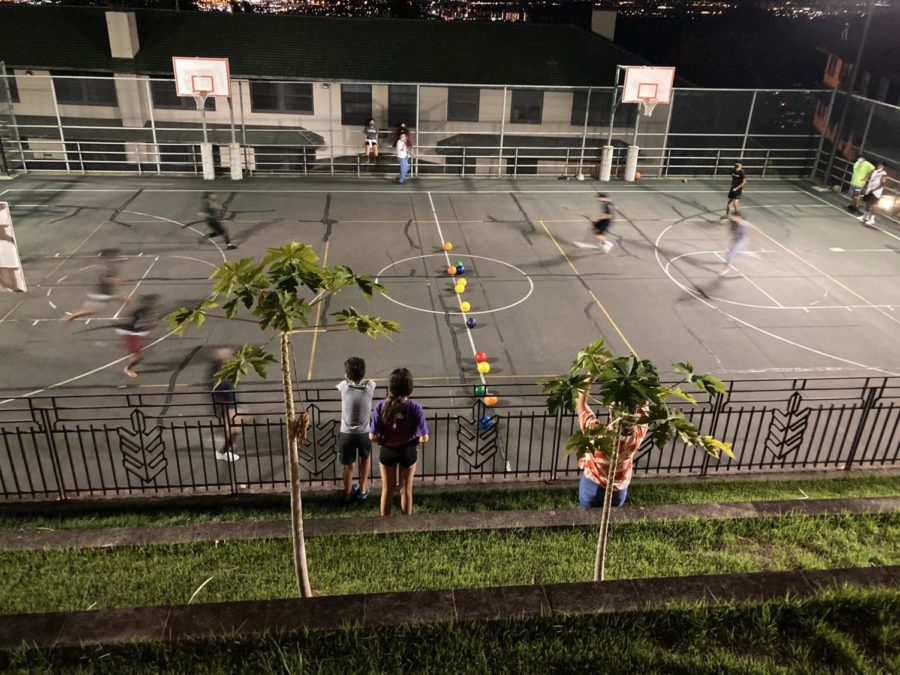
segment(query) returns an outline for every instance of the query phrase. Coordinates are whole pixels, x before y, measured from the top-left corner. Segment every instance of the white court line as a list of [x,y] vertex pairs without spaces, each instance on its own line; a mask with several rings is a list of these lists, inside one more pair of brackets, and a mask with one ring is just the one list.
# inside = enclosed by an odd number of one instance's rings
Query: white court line
[[833,283],[841,287],[867,304],[877,309],[881,313],[895,323],[900,325],[900,320],[883,310],[879,308],[873,303],[841,282],[829,275],[825,272],[773,238],[757,226],[755,226],[757,231],[768,239],[793,256],[814,270]]
[[[86,372],[67,379],[27,393],[15,398],[10,398],[0,401],[0,407],[19,398],[28,398],[37,395],[46,391],[66,385],[94,374],[100,371],[123,362],[129,359],[131,355],[126,355],[115,360]],[[149,349],[176,333],[171,331],[147,345],[144,349]],[[89,318],[86,323],[90,321]]]
[[159,260],[159,256],[156,256],[154,260],[150,264],[147,269],[126,298],[126,299],[121,305],[112,318],[117,319],[122,311],[127,305],[141,284],[145,279],[153,267]]
[[[227,190],[236,193],[289,194],[319,194],[326,192],[333,194],[394,194],[405,197],[411,194],[464,194],[470,196],[476,196],[480,194],[596,194],[599,189],[579,190],[574,189],[566,190],[479,190],[475,192],[471,190],[404,190],[396,189],[336,190],[319,188],[319,189],[269,190]],[[633,189],[603,190],[607,193],[620,194],[724,194],[723,189],[709,190],[643,190],[634,187]],[[17,188],[9,191],[26,192],[87,192],[110,193],[134,193],[134,189],[50,188]],[[143,193],[200,193],[203,188],[189,189],[162,189],[144,188]],[[754,190],[754,194],[809,194],[801,190]]]
[[153,214],[149,214],[140,212],[128,211],[122,211],[125,213],[132,213],[137,215],[146,216],[150,218],[154,218],[178,225],[184,229],[189,229],[205,238],[210,243],[218,250],[224,261],[228,261],[224,252],[218,244],[212,238],[206,238],[204,234],[192,226],[164,217]]
[[[856,217],[843,209],[831,203],[819,196],[809,191],[807,195],[821,202],[825,205],[834,209],[846,216],[852,218],[857,223],[861,222]],[[885,234],[898,240],[900,240],[900,236],[896,235],[881,228],[873,224],[873,225],[864,226],[876,229]],[[894,222],[899,222],[889,216],[884,216],[886,217]]]
[[[442,249],[445,241],[441,228],[434,203],[430,191],[427,192],[434,219],[439,235],[441,241]],[[462,316],[463,324],[465,328],[472,351],[473,358],[477,352],[471,330],[466,323],[468,317],[464,311],[460,308],[460,312]],[[448,269],[451,263],[449,253],[445,250],[443,251],[447,264]],[[476,371],[483,385],[487,385],[484,375],[480,371]],[[462,298],[460,293],[455,293],[459,302]]]
[[781,336],[764,329],[740,318],[702,297],[699,293],[677,280],[670,272],[667,265],[663,265],[660,255],[659,244],[666,232],[675,225],[671,225],[661,231],[654,242],[655,256],[658,264],[669,279],[685,292],[698,300],[707,307],[746,327],[779,341],[808,352],[867,370],[881,373],[892,376],[900,376],[900,372],[894,372],[881,368],[864,364],[816,349]]
[[[780,308],[784,309],[784,305],[766,291],[759,285],[752,280],[749,276],[739,270],[736,266],[732,264],[730,266],[740,273],[743,279],[747,281],[773,302]],[[724,263],[726,262],[724,257],[719,252],[715,252],[716,257]]]

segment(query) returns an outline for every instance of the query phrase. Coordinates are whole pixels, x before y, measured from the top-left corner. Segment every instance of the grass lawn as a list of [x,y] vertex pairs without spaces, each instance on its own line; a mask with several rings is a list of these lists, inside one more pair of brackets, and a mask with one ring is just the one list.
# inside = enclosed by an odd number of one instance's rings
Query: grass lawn
[[373,631],[354,629],[304,634],[277,634],[256,638],[224,638],[179,644],[89,648],[80,652],[22,651],[0,654],[0,667],[7,671],[59,673],[179,673],[192,674],[245,672],[257,674],[278,673],[582,673],[593,672],[710,674],[715,673],[779,674],[818,673],[900,673],[900,594],[893,590],[843,590],[808,599],[775,601],[770,603],[670,609],[634,615],[577,617],[411,626]]
[[[643,483],[637,477],[629,489],[628,505],[637,506],[773,500],[900,496],[900,476],[868,477],[842,476],[838,478],[803,480],[753,481],[700,481],[685,483]],[[219,506],[203,505],[170,507],[157,504],[119,509],[85,510],[71,504],[57,515],[0,512],[0,530],[40,529],[72,529],[176,525],[212,522],[283,519],[290,518],[287,496],[261,498],[250,497]],[[448,490],[427,494],[423,492],[416,494],[416,513],[469,512],[515,510],[551,510],[577,507],[577,488],[564,487],[521,489]],[[365,504],[348,506],[335,494],[310,493],[304,496],[304,514],[307,519],[314,518],[378,514],[378,500],[375,494]]]
[[[196,602],[294,597],[290,541],[257,540],[111,549],[55,550],[0,553],[4,582],[0,587],[0,608],[7,613],[186,603],[203,582],[208,581],[196,598]],[[597,528],[569,528],[557,530],[536,529],[513,531],[446,532],[314,538],[307,542],[311,579],[314,589],[325,594],[339,594],[578,581],[591,579]],[[817,516],[796,516],[750,520],[620,524],[611,529],[608,575],[612,579],[809,568],[857,567],[900,563],[900,514]]]

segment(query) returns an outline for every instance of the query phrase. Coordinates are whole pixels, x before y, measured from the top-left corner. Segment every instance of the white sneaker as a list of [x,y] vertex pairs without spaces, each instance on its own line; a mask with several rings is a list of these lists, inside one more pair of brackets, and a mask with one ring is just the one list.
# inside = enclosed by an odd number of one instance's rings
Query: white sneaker
[[598,245],[579,241],[575,241],[574,244],[578,247],[584,249],[599,249],[600,247]]
[[874,225],[875,221],[874,216],[870,216],[863,222],[868,225]]
[[604,241],[601,247],[604,253],[607,253],[613,248],[614,244],[612,241],[606,240],[608,241]]
[[221,461],[227,461],[234,462],[239,459],[239,455],[236,454],[229,451],[223,452],[216,451],[216,460]]

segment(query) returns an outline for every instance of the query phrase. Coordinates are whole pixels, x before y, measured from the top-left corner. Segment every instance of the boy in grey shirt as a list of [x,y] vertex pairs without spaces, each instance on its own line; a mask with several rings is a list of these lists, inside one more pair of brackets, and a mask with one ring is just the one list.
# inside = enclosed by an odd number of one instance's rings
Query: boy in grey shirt
[[[363,502],[369,498],[368,482],[371,465],[371,457],[372,445],[368,435],[375,382],[370,380],[364,380],[366,369],[365,361],[358,357],[349,357],[345,363],[345,379],[335,386],[341,393],[342,403],[339,442],[341,462],[343,466],[344,500],[348,503],[352,501]],[[360,466],[360,484],[351,483],[358,454]]]

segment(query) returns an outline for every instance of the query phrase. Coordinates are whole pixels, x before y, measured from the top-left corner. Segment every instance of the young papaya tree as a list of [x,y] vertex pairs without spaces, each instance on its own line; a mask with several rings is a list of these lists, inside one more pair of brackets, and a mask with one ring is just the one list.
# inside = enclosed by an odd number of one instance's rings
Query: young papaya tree
[[317,307],[346,288],[354,288],[369,300],[375,292],[384,292],[383,287],[365,276],[356,274],[348,267],[340,265],[329,267],[319,264],[317,255],[310,246],[296,241],[268,250],[261,260],[247,258],[222,264],[209,278],[214,282],[210,295],[192,307],[182,307],[168,315],[169,326],[180,335],[191,326],[200,326],[210,317],[254,322],[265,333],[275,333],[280,347],[277,357],[269,353],[263,345],[243,345],[214,375],[215,386],[224,380],[235,385],[252,370],[265,379],[269,364],[276,362],[280,364],[289,459],[293,552],[298,589],[302,598],[312,596],[306,557],[300,478],[299,447],[305,440],[310,418],[306,412],[296,413],[292,375],[291,335],[296,332],[314,330],[350,330],[374,338],[396,332],[400,327],[393,321],[363,314],[351,307],[331,314],[331,323],[311,325]]
[[698,401],[680,387],[686,383],[711,396],[725,393],[723,382],[711,376],[695,374],[690,362],[674,363],[674,371],[683,376],[683,381],[673,385],[663,384],[654,365],[633,355],[616,357],[606,348],[603,340],[597,340],[579,351],[566,376],[547,379],[542,382],[549,412],[554,415],[561,410],[574,413],[577,406],[593,404],[607,408],[609,416],[608,422],[578,431],[569,438],[565,447],[567,455],[575,453],[580,457],[588,456],[588,461],[598,449],[609,459],[609,465],[594,566],[594,581],[603,581],[605,573],[606,551],[615,472],[619,461],[621,441],[643,426],[654,447],[661,449],[674,439],[679,439],[687,445],[701,449],[717,459],[722,452],[733,458],[731,445],[702,434],[684,416],[680,410],[668,404],[677,400],[694,405]]

